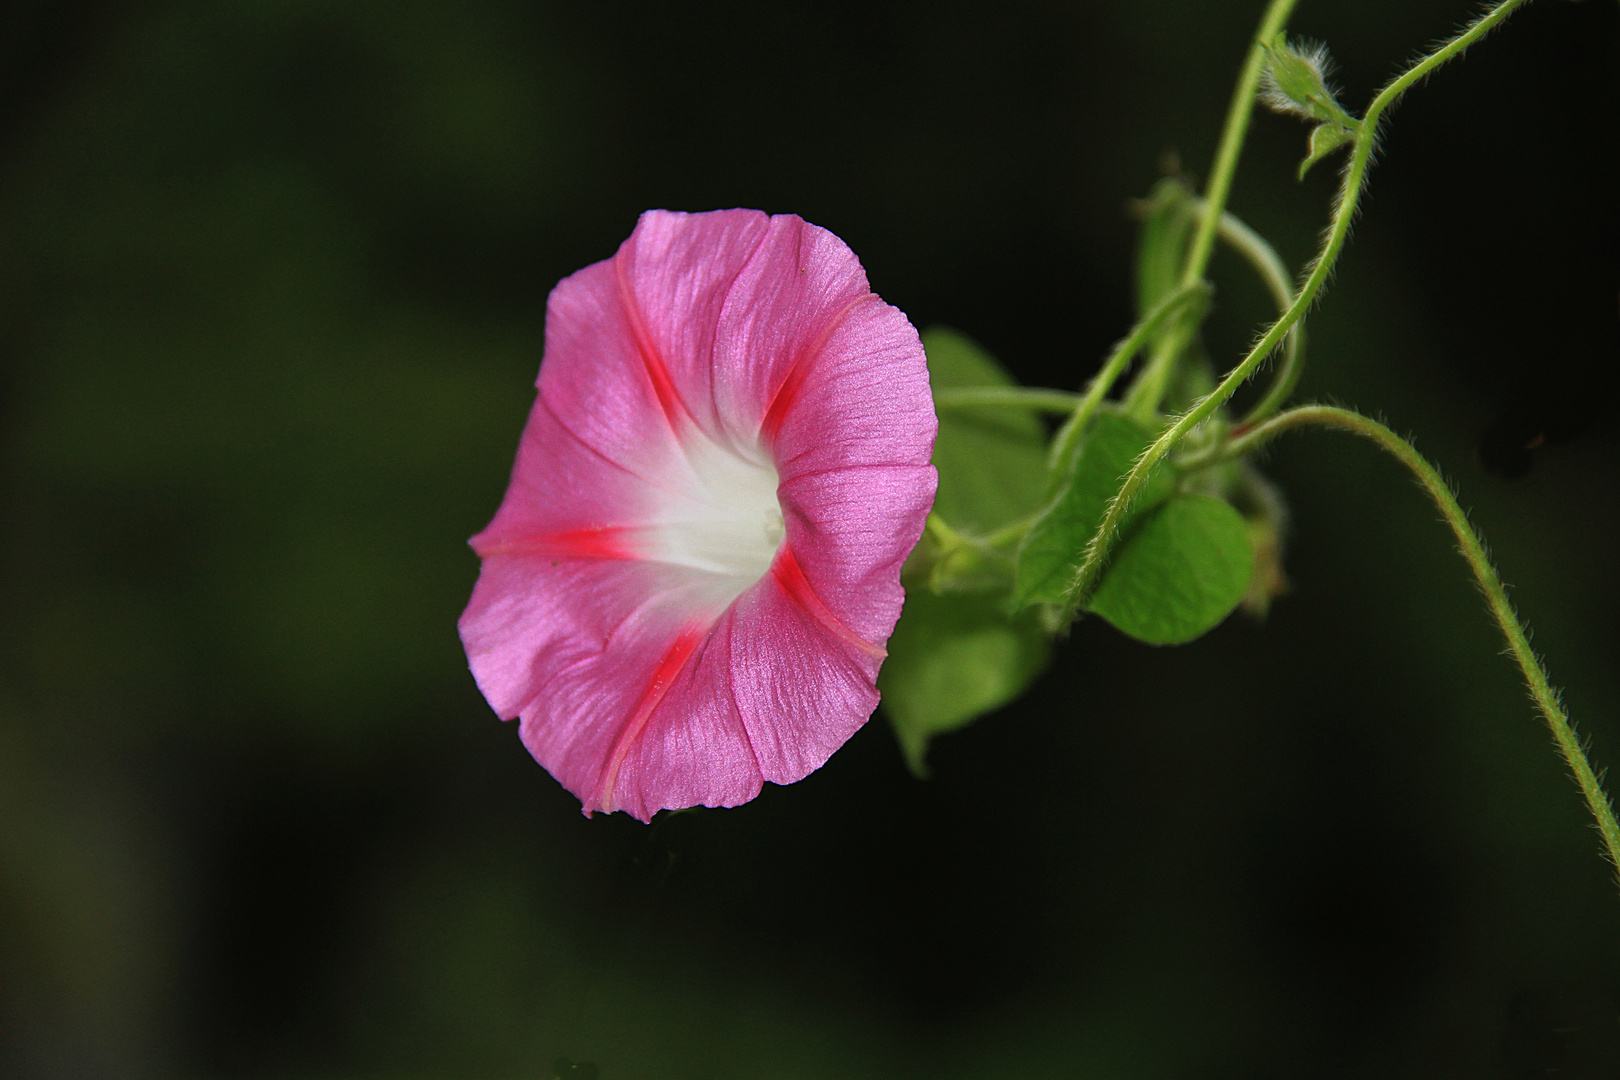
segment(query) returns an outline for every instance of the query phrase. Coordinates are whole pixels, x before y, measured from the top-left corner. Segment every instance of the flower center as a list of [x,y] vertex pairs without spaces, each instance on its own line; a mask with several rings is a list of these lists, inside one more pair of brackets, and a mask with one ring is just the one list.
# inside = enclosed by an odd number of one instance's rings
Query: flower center
[[743,450],[717,444],[701,434],[689,433],[685,457],[667,477],[651,517],[644,557],[732,578],[726,589],[732,599],[762,577],[769,569],[785,534],[782,514],[777,495],[779,476],[762,447]]

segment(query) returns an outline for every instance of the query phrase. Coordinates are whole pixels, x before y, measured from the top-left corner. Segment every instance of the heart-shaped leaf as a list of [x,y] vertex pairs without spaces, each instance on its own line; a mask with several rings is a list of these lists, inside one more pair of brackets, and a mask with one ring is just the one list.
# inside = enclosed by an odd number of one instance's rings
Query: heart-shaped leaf
[[[1023,607],[1038,603],[1061,604],[1081,560],[1121,482],[1153,435],[1146,427],[1121,414],[1103,411],[1094,418],[1061,482],[1059,491],[1023,539],[1018,554],[1013,595],[1014,606]],[[1135,500],[1124,527],[1169,495],[1172,481],[1166,469],[1156,468]]]
[[1201,636],[1225,619],[1244,597],[1254,569],[1254,554],[1247,523],[1237,510],[1224,500],[1204,495],[1177,494],[1144,519],[1116,551],[1087,608],[1137,640],[1159,645],[1180,644]]

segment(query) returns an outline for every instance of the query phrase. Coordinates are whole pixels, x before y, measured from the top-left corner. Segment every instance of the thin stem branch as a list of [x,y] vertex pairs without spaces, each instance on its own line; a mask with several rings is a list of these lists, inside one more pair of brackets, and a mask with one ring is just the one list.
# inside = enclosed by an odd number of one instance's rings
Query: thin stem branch
[[967,545],[971,542],[952,527],[936,512],[931,511],[925,520],[925,528],[938,544],[947,548]]
[[1010,386],[987,386],[983,387],[948,388],[935,391],[933,395],[935,407],[940,410],[985,407],[1018,407],[1059,414],[1071,414],[1082,399],[1080,394],[1057,390]]
[[1064,612],[1067,621],[1075,615],[1095,586],[1119,525],[1152,468],[1190,431],[1227,401],[1313,304],[1332,271],[1345,242],[1356,211],[1382,115],[1405,90],[1478,40],[1529,0],[1504,0],[1387,85],[1375,98],[1361,124],[1344,175],[1333,219],[1321,252],[1289,308],[1265,333],[1244,359],[1228,373],[1216,389],[1175,420],[1138,458],[1104,515],[1069,586]]
[[1266,47],[1284,27],[1297,0],[1271,0],[1251,45],[1230,102],[1219,147],[1206,190],[1203,214],[1188,253],[1183,275],[1183,285],[1202,280],[1210,256],[1221,215],[1227,202],[1255,103],[1259,83],[1266,59]]
[[[1217,236],[1246,261],[1262,280],[1276,305],[1279,317],[1286,314],[1294,299],[1294,281],[1285,265],[1270,244],[1228,209],[1220,214]],[[1283,358],[1272,384],[1264,396],[1243,419],[1240,426],[1252,425],[1272,414],[1285,402],[1297,384],[1303,369],[1305,338],[1304,320],[1290,327],[1283,346]],[[1195,216],[1202,214],[1205,201],[1189,192],[1183,196],[1188,212]]]
[[[1294,283],[1285,265],[1270,244],[1228,209],[1220,214],[1217,235],[1255,270],[1275,302],[1280,317],[1292,304]],[[1149,368],[1132,388],[1125,402],[1126,412],[1147,425],[1153,423],[1171,373],[1171,361],[1184,350],[1194,329],[1190,320],[1183,320],[1176,333],[1164,336],[1157,345]],[[1294,389],[1303,370],[1304,346],[1304,321],[1292,325],[1284,341],[1284,355],[1271,388],[1243,421],[1250,424],[1276,411]],[[1179,195],[1180,207],[1190,219],[1200,220],[1207,204],[1202,198],[1183,188]]]
[[1087,424],[1119,377],[1150,338],[1157,333],[1167,320],[1193,302],[1207,300],[1210,288],[1200,281],[1181,287],[1167,295],[1138,321],[1124,339],[1117,343],[1097,375],[1091,380],[1070,417],[1054,437],[1048,459],[1048,469],[1055,470],[1069,459]]
[[[1293,300],[1293,281],[1281,259],[1266,241],[1230,212],[1224,212],[1221,217],[1219,236],[1248,261],[1265,283],[1281,316],[1286,314]],[[1305,347],[1305,327],[1302,319],[1291,326],[1285,339],[1282,361],[1271,385],[1262,399],[1252,407],[1241,424],[1251,425],[1274,413],[1292,393],[1302,373]]]
[[1485,546],[1441,474],[1413,445],[1383,424],[1350,410],[1322,405],[1308,405],[1289,410],[1269,420],[1227,445],[1226,455],[1235,458],[1250,454],[1282,433],[1297,427],[1312,425],[1347,431],[1372,441],[1406,466],[1438,507],[1450,528],[1522,673],[1531,696],[1541,712],[1564,759],[1584,797],[1613,864],[1620,868],[1620,830],[1610,801],[1542,663],[1532,649],[1525,627],[1512,607],[1501,578],[1490,561]]
[[1127,414],[1147,427],[1157,423],[1161,403],[1169,387],[1178,360],[1185,351],[1198,328],[1193,320],[1182,319],[1156,341],[1149,359],[1122,398],[1122,406]]
[[[1297,0],[1271,0],[1259,25],[1232,96],[1202,206],[1202,212],[1184,263],[1182,282],[1185,286],[1203,279],[1235,175],[1267,56],[1266,46],[1281,32]],[[1157,342],[1152,355],[1125,398],[1126,412],[1145,423],[1151,422],[1170,382],[1174,366],[1192,338],[1196,326],[1184,321]]]

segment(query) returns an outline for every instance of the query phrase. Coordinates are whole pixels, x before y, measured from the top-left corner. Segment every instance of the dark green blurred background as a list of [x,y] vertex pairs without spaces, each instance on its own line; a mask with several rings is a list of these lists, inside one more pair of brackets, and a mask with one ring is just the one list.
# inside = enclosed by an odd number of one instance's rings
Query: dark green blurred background
[[[1337,435],[1294,436],[1268,463],[1295,507],[1290,594],[1262,627],[1238,618],[1189,648],[1155,651],[1083,622],[1028,699],[935,746],[932,781],[913,781],[880,718],[809,779],[735,810],[588,821],[488,710],[469,678],[453,626],[478,569],[463,541],[494,512],[532,393],[547,291],[563,274],[613,253],[642,209],[746,206],[801,214],[851,243],[877,290],[923,325],[944,321],[980,339],[1029,383],[1077,387],[1129,322],[1130,198],[1148,190],[1168,152],[1204,174],[1257,1],[524,3],[513,0],[13,1],[0,55],[0,1077],[57,1078],[549,1078],[559,1057],[595,1065],[601,1080],[1612,1076],[1620,1072],[1620,902],[1579,803],[1434,513],[1389,462]],[[1620,761],[1618,380],[1620,5],[1542,0],[1395,110],[1359,228],[1317,318],[1304,393],[1383,411],[1457,478],[1601,763]],[[1330,40],[1356,111],[1399,62],[1470,13],[1467,0],[1304,0],[1293,29]],[[1293,181],[1305,129],[1260,116],[1233,202],[1298,267],[1326,218],[1333,168]],[[1266,313],[1263,293],[1223,254],[1209,346],[1228,363]]]

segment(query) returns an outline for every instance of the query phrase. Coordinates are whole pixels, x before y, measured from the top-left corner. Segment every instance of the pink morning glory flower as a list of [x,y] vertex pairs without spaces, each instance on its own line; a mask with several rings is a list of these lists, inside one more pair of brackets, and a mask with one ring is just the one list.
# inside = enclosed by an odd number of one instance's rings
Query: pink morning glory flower
[[648,211],[615,256],[563,279],[549,297],[544,359],[507,493],[491,524],[471,541],[483,568],[459,627],[476,682],[499,717],[521,718],[520,735],[535,758],[592,812],[623,810],[644,821],[664,808],[737,805],[758,795],[764,781],[790,784],[816,769],[868,719],[878,702],[875,679],[903,601],[899,568],[919,537],[937,485],[930,457],[937,426],[920,339],[904,315],[872,293],[857,258],[839,238],[794,216],[734,210],[695,214]]

